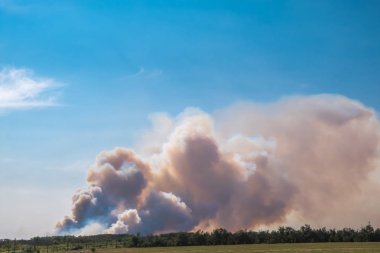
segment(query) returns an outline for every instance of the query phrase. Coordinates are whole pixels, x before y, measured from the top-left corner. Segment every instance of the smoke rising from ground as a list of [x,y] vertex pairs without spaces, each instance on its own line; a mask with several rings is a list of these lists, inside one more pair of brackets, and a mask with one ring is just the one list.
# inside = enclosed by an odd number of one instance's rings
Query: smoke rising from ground
[[152,116],[153,129],[144,135],[136,150],[124,148],[116,148],[99,154],[94,165],[89,169],[87,180],[88,187],[77,191],[73,197],[72,212],[57,224],[58,231],[63,233],[79,231],[95,224],[105,233],[140,233],[145,234],[177,231],[206,230],[222,227],[232,231],[284,225],[296,226],[307,223],[312,225],[334,227],[363,225],[370,220],[374,225],[380,225],[379,207],[380,180],[379,163],[380,124],[374,111],[357,102],[341,96],[329,95],[290,97],[271,104],[240,103],[211,115],[196,109],[188,109],[174,119],[163,113]]

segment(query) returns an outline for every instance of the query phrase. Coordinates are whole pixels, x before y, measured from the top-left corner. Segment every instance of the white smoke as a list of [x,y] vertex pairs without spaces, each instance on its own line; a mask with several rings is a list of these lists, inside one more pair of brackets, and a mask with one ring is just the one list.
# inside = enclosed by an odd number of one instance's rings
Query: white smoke
[[139,154],[130,149],[120,148],[101,153],[89,171],[87,179],[88,187],[74,194],[72,213],[57,225],[58,231],[75,231],[95,222],[105,227],[105,233],[139,233],[147,234],[200,229],[209,230],[220,226],[232,231],[284,224],[297,225],[304,223],[321,226],[359,226],[369,220],[376,225],[380,225],[380,216],[377,212],[380,206],[380,200],[376,197],[380,189],[379,176],[379,122],[374,111],[357,102],[341,96],[327,95],[292,97],[270,104],[240,103],[211,115],[196,109],[189,109],[175,118],[160,113],[152,117],[153,129],[144,135],[138,147]]

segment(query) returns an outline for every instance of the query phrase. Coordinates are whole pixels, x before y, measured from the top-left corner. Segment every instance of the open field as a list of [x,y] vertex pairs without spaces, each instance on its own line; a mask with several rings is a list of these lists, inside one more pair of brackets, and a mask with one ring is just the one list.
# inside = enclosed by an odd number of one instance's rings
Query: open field
[[[209,252],[226,253],[235,252],[239,253],[258,252],[280,252],[284,253],[289,252],[299,253],[304,252],[332,253],[335,252],[344,253],[353,252],[355,253],[380,252],[380,243],[304,243],[300,244],[261,244],[239,245],[201,246],[164,247],[148,248],[116,248],[96,249],[96,253],[167,253],[198,253]],[[73,251],[70,253],[78,253],[78,251]],[[91,251],[84,251],[87,253]]]

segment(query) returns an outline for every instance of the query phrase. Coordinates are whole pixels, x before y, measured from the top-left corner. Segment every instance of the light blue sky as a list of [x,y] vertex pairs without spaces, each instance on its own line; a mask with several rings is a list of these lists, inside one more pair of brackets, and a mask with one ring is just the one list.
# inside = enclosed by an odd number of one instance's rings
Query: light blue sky
[[[118,146],[131,146],[143,130],[149,126],[148,115],[160,111],[176,114],[189,106],[195,106],[209,112],[242,100],[262,102],[274,101],[284,96],[298,94],[337,93],[355,99],[380,111],[380,1],[306,1],[252,1],[195,0],[157,1],[38,1],[0,0],[0,67],[4,76],[10,75],[11,70],[23,71],[18,78],[48,83],[46,87],[22,105],[10,106],[2,101],[0,89],[0,224],[0,237],[26,237],[36,234],[43,234],[70,209],[70,195],[76,188],[84,186],[86,169],[98,152]],[[38,216],[30,225],[26,223],[28,213]],[[25,210],[12,211],[5,203],[10,206]],[[33,107],[35,101],[43,103]]]

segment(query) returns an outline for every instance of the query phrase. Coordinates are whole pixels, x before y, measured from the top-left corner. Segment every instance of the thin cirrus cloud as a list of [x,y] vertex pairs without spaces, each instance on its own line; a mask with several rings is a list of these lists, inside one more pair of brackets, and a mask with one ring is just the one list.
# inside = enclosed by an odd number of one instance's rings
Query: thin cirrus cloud
[[27,109],[39,107],[49,107],[58,105],[56,90],[60,85],[53,79],[40,77],[36,76],[32,70],[21,68],[3,68],[0,72],[0,110]]
[[9,12],[23,12],[27,10],[30,3],[27,3],[15,0],[0,0],[0,10],[6,11]]
[[140,78],[153,78],[161,76],[163,73],[164,72],[160,69],[152,69],[148,70],[143,67],[140,67],[139,70],[133,73],[126,75],[120,78],[124,81],[127,80],[128,80]]

